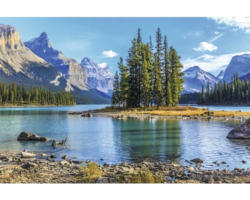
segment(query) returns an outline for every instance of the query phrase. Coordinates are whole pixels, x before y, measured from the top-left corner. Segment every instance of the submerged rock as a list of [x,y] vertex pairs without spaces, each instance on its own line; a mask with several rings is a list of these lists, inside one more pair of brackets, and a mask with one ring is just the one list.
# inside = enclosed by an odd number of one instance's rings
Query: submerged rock
[[20,141],[40,141],[45,142],[49,140],[48,138],[40,136],[37,135],[29,132],[24,132],[26,131],[22,132],[21,132],[18,137],[17,140]]
[[230,131],[228,135],[227,134],[227,138],[232,139],[250,139],[250,124],[248,123],[246,123]]
[[80,116],[85,117],[92,117],[92,114],[90,113],[84,113]]
[[36,154],[27,152],[21,152],[21,157],[24,158],[32,158],[36,156]]

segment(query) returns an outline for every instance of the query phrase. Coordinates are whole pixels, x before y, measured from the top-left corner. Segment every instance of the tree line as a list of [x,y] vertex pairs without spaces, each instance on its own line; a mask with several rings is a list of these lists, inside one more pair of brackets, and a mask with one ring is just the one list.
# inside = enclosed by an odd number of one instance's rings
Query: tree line
[[161,106],[175,106],[178,104],[183,86],[183,74],[182,69],[183,67],[180,61],[180,57],[172,45],[169,49],[166,35],[162,35],[160,28],[158,28],[156,32],[156,40],[154,45],[150,36],[148,43],[142,43],[141,29],[138,29],[137,35],[132,41],[128,54],[125,65],[122,56],[118,64],[119,74],[117,71],[114,77],[113,93],[112,98],[112,104],[127,107],[138,107],[142,106],[147,107],[155,105],[159,108]]
[[209,105],[209,104],[214,105],[216,104],[221,105],[232,105],[249,104],[250,98],[250,81],[248,80],[240,80],[237,74],[233,77],[232,82],[229,83],[223,82],[216,83],[212,89],[208,82],[206,89],[202,85],[202,91],[201,91],[198,103],[200,104],[204,104]]
[[2,105],[6,104],[21,105],[27,104],[46,105],[72,105],[76,103],[74,97],[68,92],[58,92],[56,93],[49,90],[47,90],[43,88],[38,88],[32,87],[28,89],[23,86],[20,86],[14,83],[7,85],[3,83],[0,83],[0,104]]

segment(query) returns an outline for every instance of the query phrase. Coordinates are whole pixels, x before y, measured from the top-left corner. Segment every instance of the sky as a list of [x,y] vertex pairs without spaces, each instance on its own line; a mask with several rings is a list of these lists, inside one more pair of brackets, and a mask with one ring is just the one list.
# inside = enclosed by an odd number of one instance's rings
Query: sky
[[155,33],[158,26],[163,34],[167,35],[169,45],[174,47],[181,57],[181,61],[185,69],[197,65],[203,69],[216,75],[228,65],[232,56],[246,53],[250,53],[250,18],[236,18],[232,17],[208,18],[193,18],[189,17],[173,18],[174,17],[166,18],[46,18],[0,18],[0,24],[8,24],[14,26],[20,34],[23,41],[27,41],[38,36],[43,32],[47,32],[51,43],[54,48],[61,51],[67,56],[76,59],[79,63],[84,57],[88,57],[97,63],[108,63],[113,74],[118,69],[117,65],[120,55],[126,59],[128,50],[131,45],[132,39],[136,36],[138,28],[141,28],[143,42],[148,42],[151,34],[153,41],[155,41]]

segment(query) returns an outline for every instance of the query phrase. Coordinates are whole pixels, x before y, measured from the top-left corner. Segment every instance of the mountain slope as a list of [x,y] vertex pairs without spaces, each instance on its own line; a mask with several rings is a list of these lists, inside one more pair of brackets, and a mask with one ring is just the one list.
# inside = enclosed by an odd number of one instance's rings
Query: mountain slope
[[200,92],[202,87],[203,86],[201,85],[206,86],[208,82],[212,85],[212,86],[220,80],[211,74],[203,70],[199,67],[197,66],[193,66],[195,67],[191,67],[184,71],[184,88],[183,93],[189,93]]
[[241,80],[250,80],[250,73],[249,73],[245,75],[240,77]]
[[55,88],[55,84],[58,88],[62,88],[65,86],[66,82],[62,75],[60,71],[44,60],[33,53],[32,51],[25,47],[25,46],[21,40],[19,33],[11,26],[7,25],[0,25],[0,81],[7,83],[14,82],[28,86],[32,84],[37,86],[42,85],[46,87]]
[[217,79],[222,80],[224,76],[225,72],[224,70],[221,70],[217,76],[216,77]]
[[238,76],[241,77],[249,73],[250,73],[250,54],[246,54],[242,55],[238,55],[233,57],[230,62],[226,69],[223,79],[224,80],[227,82],[230,82],[235,74],[238,73]]
[[33,52],[37,55],[42,58],[56,67],[60,70],[67,81],[67,85],[66,90],[68,91],[72,91],[74,87],[75,87],[81,90],[87,90],[87,79],[86,70],[81,67],[77,62],[77,61],[71,58],[66,57],[63,53],[53,48],[49,40],[47,33],[43,32],[40,36],[24,43],[26,47],[27,47]]
[[91,59],[84,57],[81,62],[81,66],[87,71],[88,84],[89,88],[94,89],[95,89],[104,93],[110,95],[112,90],[113,90],[113,74],[110,72],[108,64],[105,63],[99,64],[94,63]]

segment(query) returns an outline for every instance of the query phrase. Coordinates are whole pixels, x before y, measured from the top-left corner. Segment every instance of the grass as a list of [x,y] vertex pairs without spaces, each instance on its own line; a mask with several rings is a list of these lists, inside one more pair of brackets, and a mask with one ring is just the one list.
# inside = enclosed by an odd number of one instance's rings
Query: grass
[[98,164],[94,162],[91,162],[86,165],[88,166],[83,166],[81,167],[82,177],[80,178],[81,180],[82,181],[86,183],[94,183],[97,179],[103,175],[102,171],[99,168]]
[[208,109],[203,108],[197,108],[189,106],[179,106],[177,107],[161,107],[158,109],[155,107],[150,107],[145,109],[143,108],[131,108],[125,109],[127,108],[108,107],[103,109],[98,110],[98,112],[110,112],[122,114],[126,115],[129,114],[146,114],[164,116],[210,116],[221,117],[246,116],[250,116],[250,112],[232,111],[208,111]]

